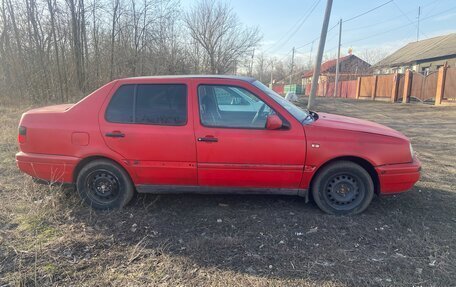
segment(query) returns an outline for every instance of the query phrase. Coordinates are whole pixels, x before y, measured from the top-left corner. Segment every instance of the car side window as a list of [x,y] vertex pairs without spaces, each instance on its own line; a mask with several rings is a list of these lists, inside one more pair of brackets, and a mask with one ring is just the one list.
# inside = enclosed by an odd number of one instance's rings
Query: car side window
[[112,97],[110,102],[107,108],[106,115],[106,120],[110,122],[121,123],[132,123],[134,118],[133,113],[133,108],[135,89],[135,85],[124,85],[120,86]]
[[200,85],[198,88],[198,97],[201,123],[205,126],[232,128],[244,128],[265,129],[266,121],[267,116],[275,113],[270,107],[255,95],[244,88],[226,85]]
[[187,93],[185,85],[155,84],[157,85],[149,84],[145,85],[138,85],[136,95],[135,123],[166,125],[185,125],[187,121]]
[[107,108],[105,116],[107,121],[111,122],[122,123],[150,124],[161,125],[186,125],[188,116],[187,107],[187,89],[186,85],[180,84],[140,84],[136,85],[132,84],[130,85],[122,85],[114,94]]
[[250,105],[249,101],[248,101],[233,90],[228,87],[224,87],[218,86],[214,88],[214,93],[217,99],[217,102],[222,109],[224,107],[222,106],[233,105]]

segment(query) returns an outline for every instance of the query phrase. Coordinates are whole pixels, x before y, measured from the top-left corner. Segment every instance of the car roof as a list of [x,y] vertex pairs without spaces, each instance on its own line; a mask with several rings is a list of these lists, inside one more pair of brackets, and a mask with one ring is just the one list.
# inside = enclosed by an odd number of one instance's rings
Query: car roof
[[207,79],[223,79],[240,80],[248,82],[252,82],[256,81],[256,79],[251,77],[244,76],[230,75],[162,75],[158,76],[146,76],[134,77],[124,78],[121,80],[134,79],[180,79],[195,78],[202,79],[200,78]]

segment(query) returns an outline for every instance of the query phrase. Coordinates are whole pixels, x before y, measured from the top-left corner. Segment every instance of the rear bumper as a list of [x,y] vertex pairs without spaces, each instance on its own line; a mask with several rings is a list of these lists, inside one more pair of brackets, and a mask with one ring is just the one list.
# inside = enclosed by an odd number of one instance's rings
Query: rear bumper
[[387,195],[394,194],[406,191],[412,188],[415,183],[420,179],[421,164],[417,157],[414,157],[413,162],[409,163],[401,164],[385,165],[376,167],[376,170],[379,177],[380,185],[380,195]]
[[20,152],[16,154],[16,162],[18,167],[21,171],[30,175],[35,178],[51,182],[73,183],[73,173],[76,166],[80,159],[76,157],[57,155],[37,154]]

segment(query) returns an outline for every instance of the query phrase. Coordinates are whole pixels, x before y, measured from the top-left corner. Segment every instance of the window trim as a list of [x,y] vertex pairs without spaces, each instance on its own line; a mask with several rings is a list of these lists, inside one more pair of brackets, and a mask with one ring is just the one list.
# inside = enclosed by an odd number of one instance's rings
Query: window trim
[[272,110],[280,117],[283,123],[283,127],[275,131],[285,131],[291,129],[291,125],[288,120],[284,117],[255,93],[239,85],[231,84],[217,84],[203,83],[199,83],[196,88],[196,94],[198,105],[198,116],[200,125],[207,128],[213,128],[232,129],[255,130],[269,130],[265,128],[267,127],[262,128],[248,127],[238,127],[216,126],[210,126],[203,124],[201,117],[200,105],[199,88],[201,86],[215,86],[234,87],[242,89],[248,91],[269,107]]
[[[129,84],[121,84],[112,94],[106,107],[104,114],[104,121],[111,123],[124,124],[131,125],[131,124],[138,125],[142,125],[165,126],[186,126],[188,123],[189,113],[188,108],[189,110],[189,92],[188,94],[189,89],[187,83],[133,83]],[[170,85],[176,85],[185,86],[186,107],[185,122],[181,124],[164,124],[154,123],[136,122],[136,103],[138,87],[140,85],[161,85],[161,86],[165,85],[169,86]],[[133,109],[132,113],[133,121],[131,122],[125,122],[111,121],[107,119],[107,113],[111,102],[114,96],[119,89],[124,86],[134,86],[133,97]]]

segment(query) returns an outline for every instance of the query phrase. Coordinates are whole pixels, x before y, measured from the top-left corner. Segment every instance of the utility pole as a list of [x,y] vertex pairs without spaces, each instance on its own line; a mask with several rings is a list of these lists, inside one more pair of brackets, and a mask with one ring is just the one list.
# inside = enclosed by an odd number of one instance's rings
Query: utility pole
[[419,41],[419,32],[420,20],[421,8],[419,5],[418,9],[417,24],[417,41]]
[[330,17],[332,5],[333,0],[327,0],[327,2],[324,19],[322,27],[321,33],[316,61],[311,86],[311,90],[308,102],[308,106],[307,106],[309,110],[312,108],[318,84],[323,53],[328,29],[328,25]]
[[310,50],[309,59],[309,65],[308,63],[309,69],[312,65],[312,53],[313,49],[314,41],[312,41]]
[[274,62],[275,61],[271,60],[271,68],[270,83],[270,87],[272,90],[273,86],[273,78],[274,66]]
[[334,93],[334,97],[335,99],[338,95],[338,91],[339,73],[339,62],[340,56],[341,42],[342,24],[342,19],[340,19],[339,22],[339,34],[338,47],[338,51],[336,63],[336,69],[335,84]]
[[291,86],[292,82],[293,72],[294,63],[295,47],[293,47],[292,52],[291,63],[291,67],[290,76],[289,83]]
[[249,76],[252,76],[253,71],[254,59],[255,49],[254,47],[252,54],[251,61],[249,69]]

